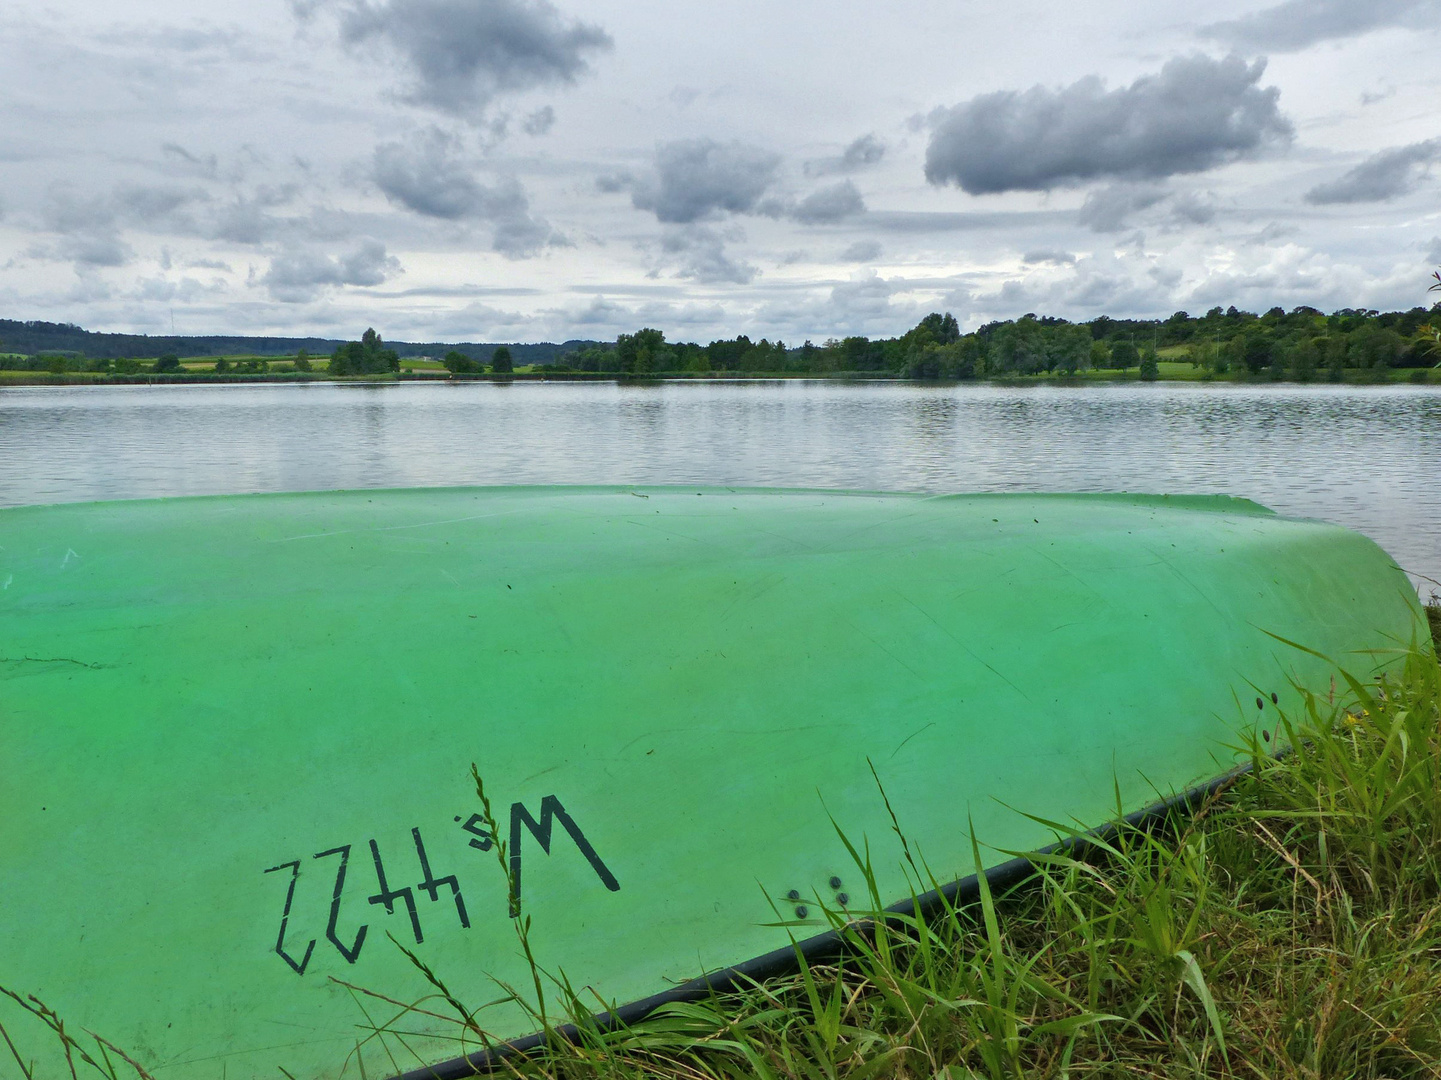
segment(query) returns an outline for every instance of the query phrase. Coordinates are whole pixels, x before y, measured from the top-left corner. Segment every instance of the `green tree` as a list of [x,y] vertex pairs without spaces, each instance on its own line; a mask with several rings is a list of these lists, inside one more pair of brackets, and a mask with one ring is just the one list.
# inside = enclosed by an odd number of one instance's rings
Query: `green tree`
[[985,374],[986,356],[985,344],[977,335],[967,335],[951,346],[943,347],[951,351],[944,374],[960,379],[973,379]]
[[1142,380],[1149,381],[1155,381],[1159,376],[1158,356],[1154,347],[1148,347],[1140,358],[1139,363],[1139,375]]
[[906,376],[912,379],[936,379],[942,377],[946,346],[930,343],[919,347],[912,345],[907,353]]
[[1113,367],[1123,372],[1132,367],[1139,365],[1140,359],[1138,351],[1133,341],[1128,339],[1120,339],[1113,344],[1111,350],[1111,363]]
[[1332,382],[1340,382],[1344,381],[1348,347],[1348,343],[1345,336],[1341,334],[1334,334],[1326,339],[1325,352],[1327,375],[1328,380]]
[[951,344],[959,340],[961,336],[958,323],[953,314],[948,312],[944,314],[933,312],[922,319],[916,330],[928,333],[932,341],[938,345],[946,345]]
[[1359,366],[1374,371],[1379,371],[1396,366],[1403,345],[1402,338],[1394,331],[1370,321],[1352,334],[1352,351]]
[[[664,332],[653,328],[644,328],[633,334],[618,336],[615,350],[620,363],[620,370],[625,373],[643,376],[670,369],[674,361],[674,353],[666,346]],[[737,349],[731,366],[737,366],[743,354],[741,350]],[[745,345],[748,352],[751,344],[747,338]]]
[[1306,383],[1313,381],[1318,371],[1320,354],[1316,340],[1305,335],[1288,350],[1288,368],[1291,379],[1297,382]]
[[1196,323],[1191,319],[1186,311],[1182,310],[1174,313],[1162,325],[1160,333],[1167,344],[1179,344],[1187,342],[1194,333]]
[[443,362],[446,369],[452,373],[475,373],[480,366],[474,359],[458,350],[452,349],[446,353]]
[[1239,356],[1247,371],[1253,375],[1258,374],[1272,363],[1274,356],[1274,343],[1271,337],[1261,329],[1251,329],[1233,340],[1238,343]]
[[492,355],[491,369],[493,373],[499,375],[513,373],[513,363],[511,351],[506,345],[500,345],[494,351]]
[[368,328],[358,342],[347,342],[337,348],[331,359],[330,374],[345,376],[380,374],[399,371],[400,366],[398,352],[386,347],[380,335],[372,328]]
[[710,370],[720,371],[737,370],[742,356],[751,349],[752,343],[747,335],[740,335],[733,340],[714,340],[705,349]]
[[1028,314],[1012,323],[1003,324],[994,331],[991,341],[991,355],[998,373],[1029,375],[1050,369],[1052,362],[1048,354],[1048,339],[1035,315]]
[[872,344],[869,338],[865,336],[850,336],[840,341],[841,365],[845,370],[870,370],[871,364]]
[[213,371],[217,374],[225,374],[231,371],[231,363],[226,357],[222,356],[216,360]]
[[172,373],[180,371],[181,367],[178,356],[173,353],[166,353],[157,358],[151,370],[156,373]]
[[1051,367],[1068,375],[1073,375],[1090,360],[1093,343],[1089,331],[1085,326],[1067,325],[1055,328],[1051,331],[1048,351],[1048,359]]
[[310,372],[314,369],[307,350],[301,347],[297,353],[294,362],[295,370],[303,372]]

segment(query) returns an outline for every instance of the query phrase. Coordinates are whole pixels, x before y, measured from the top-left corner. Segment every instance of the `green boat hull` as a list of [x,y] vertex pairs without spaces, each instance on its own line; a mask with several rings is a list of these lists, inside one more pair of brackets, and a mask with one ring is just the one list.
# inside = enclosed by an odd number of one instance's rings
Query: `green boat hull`
[[[531,985],[512,917],[519,908],[541,967],[620,1005],[785,946],[778,912],[798,938],[824,931],[818,908],[866,905],[863,883],[836,830],[870,844],[883,903],[911,893],[876,776],[911,843],[940,881],[973,873],[968,818],[989,852],[1034,848],[1054,839],[1027,815],[1093,824],[1191,787],[1235,765],[1238,736],[1259,727],[1269,738],[1300,685],[1325,687],[1333,669],[1284,637],[1364,672],[1423,633],[1417,597],[1391,559],[1363,536],[1230,499],[1099,496],[918,496],[705,489],[540,489],[510,488],[252,496],[0,510],[0,986],[43,1000],[68,1026],[104,1035],[162,1080],[391,1075],[477,1050],[452,1021],[391,1006],[355,987],[410,1003],[433,991],[398,945],[425,961],[470,1008]],[[37,1021],[0,998],[0,1022],[46,1077],[66,1068]],[[535,1022],[511,1002],[476,1015],[497,1039],[526,1035]],[[519,893],[514,897],[469,776],[473,762],[484,780]]]

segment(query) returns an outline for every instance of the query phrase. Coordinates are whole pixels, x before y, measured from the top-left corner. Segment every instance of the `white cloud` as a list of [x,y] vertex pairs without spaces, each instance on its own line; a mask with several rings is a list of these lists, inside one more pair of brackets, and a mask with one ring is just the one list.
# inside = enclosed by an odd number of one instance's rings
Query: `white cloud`
[[[1417,105],[1441,94],[1431,41],[1436,4],[1259,1],[1181,23],[1169,8],[1107,0],[1048,11],[1046,35],[1016,35],[1016,9],[903,1],[838,18],[812,0],[754,9],[738,20],[699,5],[579,7],[560,0],[318,0],[304,23],[275,22],[272,9],[194,0],[185,10],[83,1],[60,10],[19,0],[0,39],[1,191],[0,297],[10,313],[112,329],[157,328],[155,307],[189,331],[299,333],[386,322],[428,339],[490,325],[514,340],[571,334],[584,318],[683,324],[696,336],[894,333],[938,305],[1001,318],[1054,306],[1057,315],[1167,314],[1196,295],[1235,291],[1225,304],[1342,306],[1422,303],[1436,189],[1426,159],[1437,131]],[[1244,27],[1209,27],[1204,42],[1246,59],[1194,55],[1196,25],[1227,17]],[[965,64],[948,48],[915,49],[920,25],[931,42],[965,41]],[[906,118],[937,102],[933,127]],[[853,280],[854,271],[884,261],[884,274]],[[1285,52],[1263,71],[1257,52]],[[614,309],[589,310],[598,291]]]
[[1441,139],[1432,139],[1379,152],[1370,156],[1335,180],[1318,185],[1307,192],[1306,199],[1310,203],[1324,205],[1389,201],[1414,191],[1426,176],[1431,165],[1441,158]]
[[273,298],[286,303],[302,303],[312,301],[331,288],[342,286],[377,286],[403,271],[399,260],[388,254],[383,243],[368,238],[347,254],[333,256],[308,248],[287,248],[273,257],[267,272],[261,280]]
[[1042,191],[1101,178],[1152,179],[1197,172],[1253,156],[1292,137],[1293,128],[1278,108],[1279,91],[1258,85],[1265,69],[1264,60],[1249,64],[1234,56],[1219,61],[1197,55],[1169,60],[1157,74],[1142,76],[1128,86],[1108,91],[1100,77],[1086,78],[1056,91],[1040,85],[1024,92],[1002,91],[981,95],[954,107],[937,109],[930,118],[933,129],[926,157],[926,178],[935,185],[953,183],[973,195],[1022,190]]
[[487,106],[498,96],[571,83],[590,71],[590,59],[612,47],[612,39],[601,27],[568,18],[546,0],[366,0],[342,0],[334,5],[307,0],[296,6],[297,15],[309,19],[319,7],[336,6],[342,39],[355,46],[378,41],[406,65],[413,80],[407,96],[410,101],[475,122],[482,120]]

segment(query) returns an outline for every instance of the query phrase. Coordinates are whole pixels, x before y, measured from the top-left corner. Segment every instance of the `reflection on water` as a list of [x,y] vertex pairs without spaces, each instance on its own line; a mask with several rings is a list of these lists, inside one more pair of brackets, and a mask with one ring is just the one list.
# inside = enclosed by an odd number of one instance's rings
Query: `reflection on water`
[[0,505],[189,494],[450,484],[575,483],[692,483],[909,490],[1223,492],[1247,496],[1281,511],[1348,524],[1376,538],[1413,574],[1441,580],[1441,393],[1434,388],[1254,387],[1161,384],[1074,388],[734,382],[620,386],[607,384],[273,385],[13,388],[0,390]]

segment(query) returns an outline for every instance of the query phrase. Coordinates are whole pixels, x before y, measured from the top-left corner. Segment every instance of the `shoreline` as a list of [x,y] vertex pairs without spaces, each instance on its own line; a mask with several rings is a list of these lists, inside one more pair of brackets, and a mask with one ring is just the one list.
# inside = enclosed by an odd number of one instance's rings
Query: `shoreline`
[[808,381],[851,383],[880,382],[924,386],[1080,387],[1166,383],[1171,384],[1300,387],[1350,387],[1441,386],[1441,369],[1391,369],[1382,380],[1369,371],[1349,371],[1342,381],[1320,380],[1301,381],[1252,378],[1166,376],[1146,380],[1135,374],[1114,372],[1075,376],[1046,375],[974,379],[918,379],[890,372],[854,371],[825,373],[709,372],[665,372],[642,376],[611,372],[521,372],[500,375],[417,372],[358,376],[331,376],[323,372],[282,372],[255,374],[192,372],[177,374],[56,373],[0,370],[0,387],[67,386],[262,384],[327,383],[344,384],[574,382],[634,385],[697,382],[775,382]]

